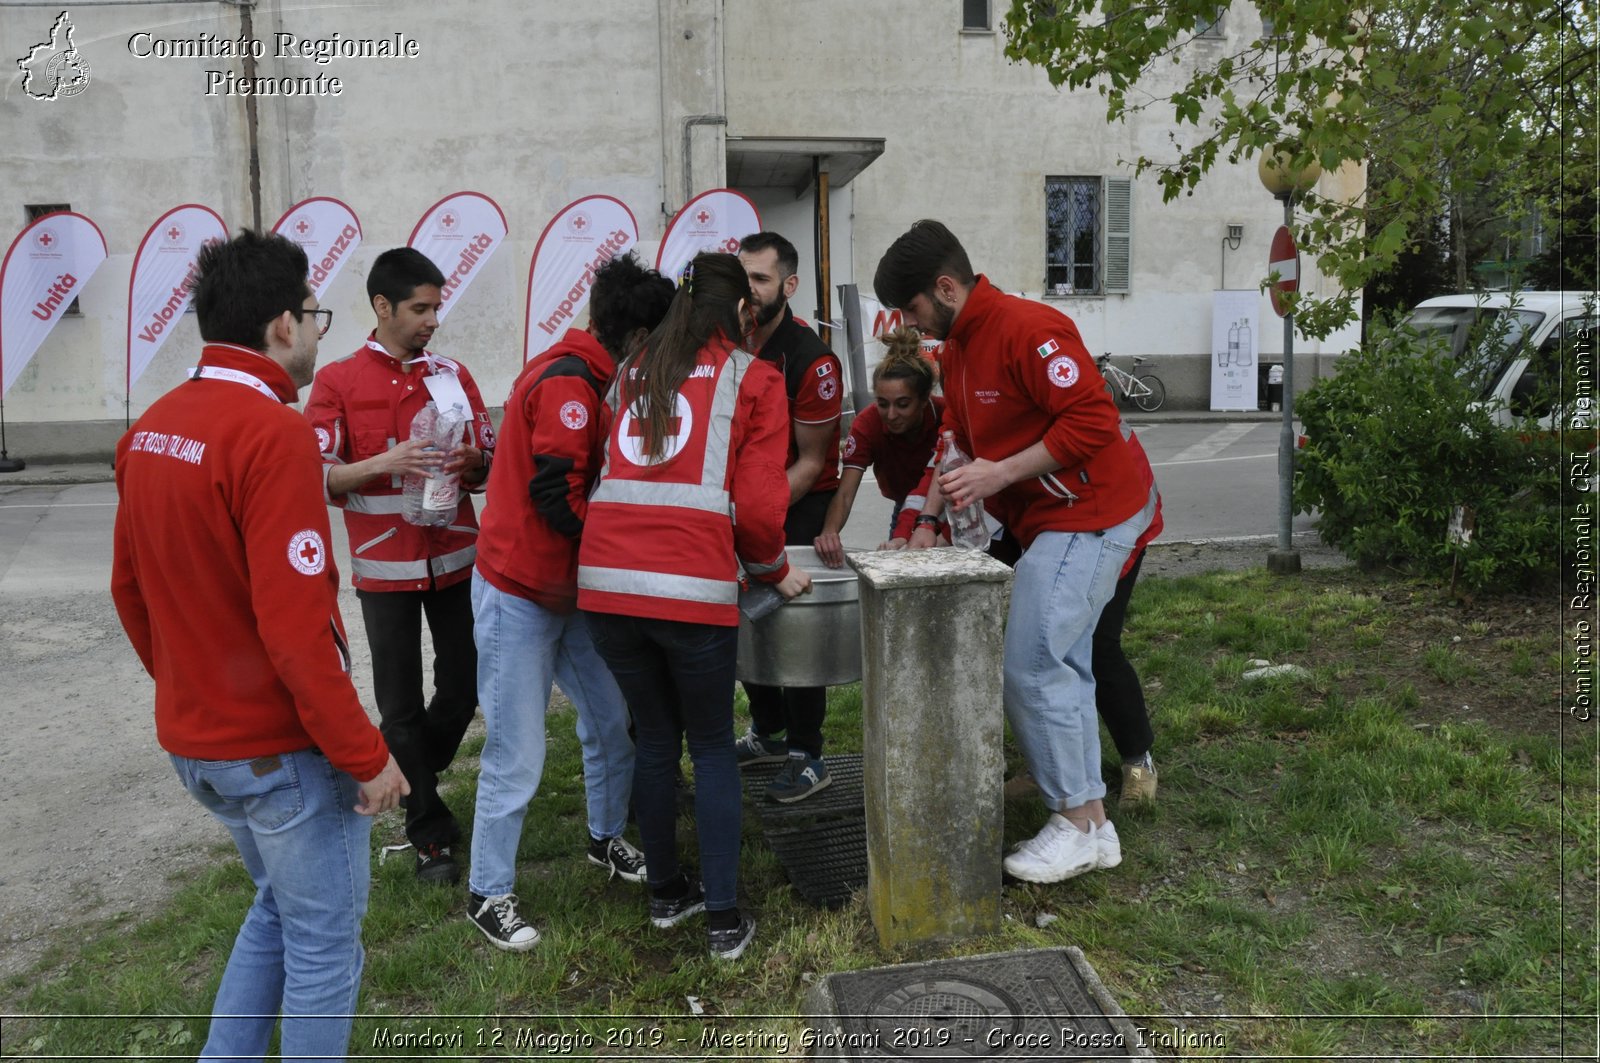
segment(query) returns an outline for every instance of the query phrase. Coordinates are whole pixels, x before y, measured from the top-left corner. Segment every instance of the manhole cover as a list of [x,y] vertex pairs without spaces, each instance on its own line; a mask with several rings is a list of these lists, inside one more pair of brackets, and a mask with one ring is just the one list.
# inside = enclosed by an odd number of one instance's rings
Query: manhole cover
[[812,998],[818,1057],[857,1060],[949,1058],[1018,1058],[1077,1060],[1144,1055],[1136,1031],[1102,988],[1093,990],[1079,967],[1097,984],[1098,980],[1076,949],[1047,949],[967,958],[827,975]]

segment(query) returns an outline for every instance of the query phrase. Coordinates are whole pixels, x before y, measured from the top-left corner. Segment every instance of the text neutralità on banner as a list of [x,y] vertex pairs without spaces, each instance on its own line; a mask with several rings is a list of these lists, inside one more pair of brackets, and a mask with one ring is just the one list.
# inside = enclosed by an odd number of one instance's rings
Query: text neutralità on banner
[[[252,59],[306,60],[323,67],[337,59],[416,59],[422,55],[420,41],[402,32],[376,38],[350,37],[336,32],[326,37],[305,37],[289,32],[276,32],[267,39],[243,36],[231,37],[205,32],[189,37],[159,37],[148,31],[140,31],[128,37],[127,50],[138,59]],[[204,96],[341,96],[345,86],[342,78],[318,72],[315,76],[244,76],[233,70],[206,69]]]

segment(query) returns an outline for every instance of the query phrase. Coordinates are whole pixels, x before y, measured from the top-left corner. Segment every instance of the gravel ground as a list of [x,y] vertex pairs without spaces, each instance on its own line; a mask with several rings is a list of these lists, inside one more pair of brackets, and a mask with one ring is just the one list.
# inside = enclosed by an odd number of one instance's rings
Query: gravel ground
[[[0,618],[0,666],[11,739],[0,748],[0,845],[7,857],[0,868],[0,975],[20,975],[36,967],[52,942],[78,932],[88,922],[155,911],[199,863],[225,857],[232,847],[226,833],[185,795],[149,731],[153,687],[128,648],[108,596],[102,595],[10,597]],[[1220,569],[1244,569],[1263,565],[1270,539],[1244,541],[1156,544],[1151,546],[1142,575],[1172,577]],[[357,604],[347,587],[341,604],[349,624],[358,683],[365,703],[371,705],[370,668]],[[1343,556],[1307,537],[1296,539],[1306,568],[1344,565]],[[384,838],[400,835],[399,813],[391,813],[374,827]],[[17,1011],[17,1002],[8,990],[0,1010]]]

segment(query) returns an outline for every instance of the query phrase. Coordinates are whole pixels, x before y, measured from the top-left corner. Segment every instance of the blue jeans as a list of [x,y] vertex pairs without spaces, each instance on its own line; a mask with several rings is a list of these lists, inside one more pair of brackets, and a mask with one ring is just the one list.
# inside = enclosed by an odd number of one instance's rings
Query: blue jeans
[[516,857],[527,807],[540,784],[546,753],[546,715],[553,679],[574,704],[583,760],[589,831],[596,838],[620,836],[626,825],[634,768],[634,747],[628,732],[628,711],[620,689],[595,649],[583,613],[559,614],[492,586],[475,568],[471,588],[477,656],[478,698],[488,731],[481,759],[471,851],[470,889],[482,897],[514,893]]
[[370,819],[352,811],[359,799],[357,782],[313,749],[247,760],[207,761],[171,755],[174,767],[189,792],[229,830],[258,892],[237,935],[215,1001],[208,1040],[199,1058],[260,1059],[266,1055],[273,1029],[282,1013],[281,1052],[284,1058],[344,1060],[348,1048],[365,955],[359,938],[368,898]]
[[1101,532],[1043,532],[1036,537],[1016,565],[1005,637],[1003,674],[1005,713],[1029,769],[1049,807],[1060,812],[1103,798],[1106,792],[1100,769],[1101,752],[1092,665],[1092,638],[1100,613],[1112,596],[1121,571],[1154,513],[1154,491],[1144,509],[1127,521]]
[[589,612],[595,646],[610,667],[626,697],[635,722],[637,746],[634,783],[638,824],[652,889],[671,883],[680,873],[676,844],[676,781],[685,737],[694,770],[696,821],[706,910],[717,911],[735,908],[741,835],[742,795],[733,735],[733,704],[738,628]]

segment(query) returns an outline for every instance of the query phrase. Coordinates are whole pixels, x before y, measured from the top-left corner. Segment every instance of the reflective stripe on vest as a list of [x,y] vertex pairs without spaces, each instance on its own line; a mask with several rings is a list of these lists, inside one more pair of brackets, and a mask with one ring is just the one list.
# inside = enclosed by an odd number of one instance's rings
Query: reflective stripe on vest
[[760,564],[749,562],[744,562],[744,567],[747,572],[758,575],[774,572],[782,568],[787,561],[786,551],[780,553],[775,561],[770,564]]
[[647,505],[661,505],[700,510],[725,515],[730,513],[729,493],[721,488],[679,483],[660,483],[643,481],[612,479],[601,481],[591,498],[592,503],[617,503]]
[[352,571],[357,577],[390,581],[424,580],[431,576],[445,575],[471,566],[475,560],[476,546],[471,546],[432,559],[409,561],[378,561],[352,556],[351,561]]
[[353,491],[346,494],[345,508],[346,512],[385,515],[397,515],[403,512],[404,494],[380,494],[368,495]]
[[737,604],[739,584],[734,580],[716,580],[697,577],[627,569],[580,566],[578,573],[578,588],[598,592],[645,596],[715,604]]

